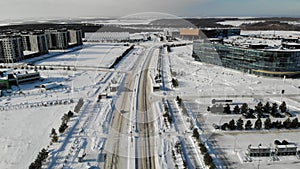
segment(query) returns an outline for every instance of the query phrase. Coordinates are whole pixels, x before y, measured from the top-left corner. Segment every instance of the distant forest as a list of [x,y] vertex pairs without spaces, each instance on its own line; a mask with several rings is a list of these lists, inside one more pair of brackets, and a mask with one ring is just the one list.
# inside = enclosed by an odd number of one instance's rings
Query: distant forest
[[49,23],[34,23],[30,24],[23,24],[13,25],[1,26],[0,29],[2,31],[11,29],[13,30],[17,30],[21,31],[25,30],[29,31],[34,30],[43,30],[52,28],[55,29],[67,28],[68,29],[81,29],[85,32],[94,32],[101,28],[104,25],[86,24],[67,24]]
[[53,28],[54,29],[59,29],[63,28],[72,29],[81,29],[84,33],[91,32],[127,32],[131,33],[148,32],[156,32],[161,30],[155,29],[132,28],[122,27],[123,26],[105,25],[100,24],[80,23],[71,24],[69,23],[65,24],[57,23],[34,23],[30,24],[24,23],[26,24],[10,25],[4,26],[0,26],[0,32],[11,30],[23,31],[42,30]]
[[161,19],[150,22],[148,25],[138,24],[140,25],[107,25],[87,23],[59,23],[55,22],[51,23],[28,23],[13,25],[1,26],[0,31],[15,30],[21,31],[26,30],[28,31],[33,30],[42,30],[51,28],[58,29],[62,28],[73,29],[80,29],[84,32],[98,32],[96,31],[105,32],[119,32],[124,31],[132,33],[145,32],[153,32],[162,31],[164,27],[175,28],[190,26],[190,27],[194,26],[200,28],[205,28],[207,27],[212,28],[216,27],[220,28],[225,27],[233,27],[230,25],[224,25],[218,24],[218,22],[229,21],[234,21],[257,20],[257,21],[261,20],[265,22],[262,22],[243,24],[239,27],[243,30],[281,30],[296,31],[300,31],[300,24],[290,24],[287,22],[296,22],[300,23],[300,18],[292,18],[284,17],[280,18],[276,17],[274,18],[196,18],[174,19]]
[[263,22],[244,24],[243,24],[239,27],[243,30],[281,30],[296,31],[300,31],[300,24],[297,25],[291,24],[286,23],[289,22],[298,22],[300,23],[300,18],[292,18],[284,17],[280,18],[276,17],[274,18],[221,18],[186,18],[185,20],[181,19],[163,19],[154,21],[150,24],[154,25],[159,26],[167,25],[171,27],[180,27],[188,25],[194,26],[200,28],[208,28],[206,27],[212,28],[219,27],[217,28],[232,27],[231,25],[224,25],[218,24],[218,22],[231,21],[240,21],[238,20],[245,21],[250,20],[265,21]]

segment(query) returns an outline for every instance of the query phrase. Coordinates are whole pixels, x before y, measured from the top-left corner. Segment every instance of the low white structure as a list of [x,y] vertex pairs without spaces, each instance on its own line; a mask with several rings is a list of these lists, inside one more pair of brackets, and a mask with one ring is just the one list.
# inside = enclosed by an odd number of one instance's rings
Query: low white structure
[[40,85],[40,88],[42,88],[46,90],[48,90],[58,88],[62,86],[62,84],[52,83],[48,83]]
[[112,84],[110,87],[110,92],[117,92],[119,88],[119,85],[117,84]]
[[40,80],[41,77],[39,72],[37,71],[17,71],[19,72],[15,72],[8,74],[8,79],[10,86],[11,84],[15,84],[17,85],[23,83],[29,82],[36,81]]
[[97,32],[93,33],[86,33],[86,39],[87,41],[96,42],[115,42],[128,41],[130,40],[130,36],[129,32]]
[[270,147],[260,146],[253,146],[249,145],[247,151],[247,155],[251,157],[263,157],[270,156],[271,154],[271,149]]
[[293,144],[290,144],[286,145],[277,145],[275,149],[275,151],[276,155],[280,156],[295,155],[297,154],[297,146]]
[[78,162],[82,162],[83,158],[86,156],[85,149],[81,148],[78,154]]

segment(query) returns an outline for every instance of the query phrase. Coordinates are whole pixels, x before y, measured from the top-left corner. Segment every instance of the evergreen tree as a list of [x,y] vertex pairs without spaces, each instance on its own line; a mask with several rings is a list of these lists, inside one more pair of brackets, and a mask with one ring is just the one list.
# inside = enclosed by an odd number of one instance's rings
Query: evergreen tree
[[179,85],[179,83],[177,79],[172,78],[172,83],[173,87],[178,87]]
[[283,127],[285,127],[287,129],[291,128],[292,124],[291,120],[289,119],[291,118],[287,118],[283,123]]
[[258,118],[255,123],[255,124],[254,128],[258,130],[260,130],[262,127],[262,122],[260,118]]
[[207,148],[203,145],[204,146],[200,146],[200,150],[202,154],[206,154],[208,152]]
[[69,118],[67,114],[64,114],[62,118],[60,119],[64,122],[62,123],[67,123],[69,120]]
[[227,130],[225,129],[229,128],[229,124],[228,123],[224,123],[221,127],[222,130]]
[[279,107],[280,111],[283,113],[287,112],[287,108],[286,103],[284,100],[281,105]]
[[241,113],[243,114],[247,114],[248,110],[248,104],[247,103],[243,103],[241,107]]
[[52,127],[51,134],[52,139],[51,140],[53,143],[58,142],[58,137],[55,129],[53,128]]
[[211,157],[207,152],[204,156],[204,162],[206,165],[210,165],[213,161]]
[[263,105],[260,101],[257,105],[256,107],[255,105],[255,111],[257,112],[258,116],[258,117],[262,117],[263,111]]
[[68,127],[68,126],[64,121],[59,128],[59,133],[63,133]]
[[230,114],[231,114],[230,106],[231,105],[227,104],[226,105],[224,108],[223,113]]
[[270,104],[271,103],[267,102],[264,107],[263,109],[265,114],[266,113],[269,114],[271,110]]
[[199,135],[200,136],[197,128],[194,128],[193,133],[193,135],[192,135],[195,139],[199,139]]
[[274,128],[281,129],[283,126],[281,121],[277,120],[276,122],[272,122],[271,128]]
[[278,106],[275,102],[274,104],[273,102],[271,110],[272,114],[276,114],[277,112]]
[[55,135],[56,134],[57,135],[56,131],[53,127],[51,130],[51,136]]
[[230,130],[235,130],[236,128],[234,119],[233,119],[229,122],[228,127]]
[[298,128],[299,126],[298,118],[294,118],[296,119],[293,119],[291,124],[291,128]]
[[252,124],[250,120],[248,120],[245,125],[245,129],[247,130],[251,130],[252,128]]
[[233,113],[238,114],[240,113],[240,109],[238,105],[237,104],[234,108]]
[[58,138],[57,134],[56,134],[52,136],[52,140],[50,140],[54,143],[58,142]]
[[249,108],[249,113],[247,114],[247,118],[255,118],[254,114],[255,112],[253,109]]
[[264,123],[264,128],[266,129],[270,129],[271,127],[271,119],[269,118],[267,118]]
[[275,140],[274,143],[276,145],[281,145],[281,142],[279,140]]
[[244,123],[242,119],[240,118],[239,118],[236,123],[236,128],[239,130],[243,130],[244,126],[243,128],[244,124]]
[[282,145],[288,145],[290,143],[286,140],[283,140],[281,144]]
[[69,119],[73,117],[74,115],[74,113],[70,110],[67,115],[67,116]]

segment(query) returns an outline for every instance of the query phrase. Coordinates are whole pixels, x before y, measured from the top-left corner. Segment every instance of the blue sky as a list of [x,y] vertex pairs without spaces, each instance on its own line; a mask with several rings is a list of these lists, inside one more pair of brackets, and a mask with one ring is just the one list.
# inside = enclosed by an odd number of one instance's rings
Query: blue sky
[[300,16],[300,0],[1,0],[0,11],[0,19],[40,18],[57,17],[64,17],[93,16],[123,16],[135,13],[144,12],[160,12],[167,13],[179,16],[202,16],[206,17],[213,16]]

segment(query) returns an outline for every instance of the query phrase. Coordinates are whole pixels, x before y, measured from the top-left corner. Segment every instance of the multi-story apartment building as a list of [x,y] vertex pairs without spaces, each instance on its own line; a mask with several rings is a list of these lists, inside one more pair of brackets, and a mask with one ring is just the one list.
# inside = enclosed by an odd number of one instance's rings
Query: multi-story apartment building
[[38,55],[43,54],[47,54],[48,52],[48,48],[47,39],[45,33],[42,31],[35,31],[33,32],[22,32],[22,35],[21,33],[24,49],[24,51],[30,51]]
[[82,45],[82,30],[78,29],[73,29],[75,30],[68,30],[68,45],[71,46]]
[[8,35],[3,35],[1,36],[0,37],[0,62],[3,63],[13,63],[21,60],[24,59],[23,49],[22,38],[21,36],[14,35],[6,36]]
[[52,29],[48,29],[50,30],[45,30],[46,36],[47,36],[48,44],[49,49],[64,49],[68,48],[68,31],[65,29],[56,30]]

